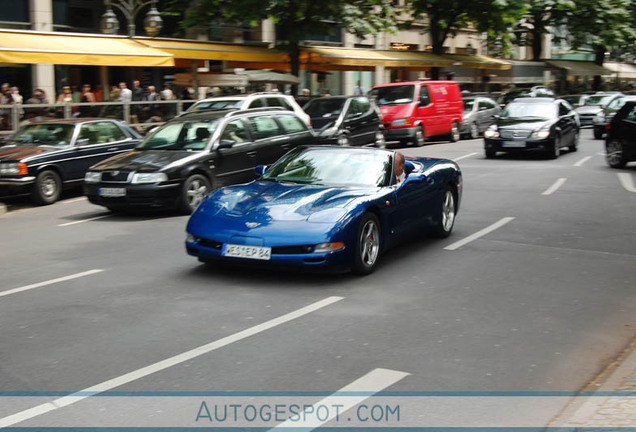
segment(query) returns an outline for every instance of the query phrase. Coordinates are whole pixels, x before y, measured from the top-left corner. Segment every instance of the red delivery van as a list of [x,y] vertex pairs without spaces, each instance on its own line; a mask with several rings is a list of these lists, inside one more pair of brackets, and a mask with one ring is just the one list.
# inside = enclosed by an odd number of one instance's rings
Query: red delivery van
[[382,114],[383,130],[386,141],[400,141],[406,143],[411,142],[418,146],[423,145],[427,137],[445,135],[453,142],[459,140],[459,125],[462,121],[463,109],[463,102],[458,83],[454,81],[444,81],[422,80],[424,81],[402,82],[374,86],[370,92],[371,97],[375,100]]

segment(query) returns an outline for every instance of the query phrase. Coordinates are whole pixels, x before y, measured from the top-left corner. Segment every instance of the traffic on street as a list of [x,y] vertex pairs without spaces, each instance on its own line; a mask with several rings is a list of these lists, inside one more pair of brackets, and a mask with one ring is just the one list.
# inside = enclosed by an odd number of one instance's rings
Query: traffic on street
[[220,262],[206,265],[186,253],[186,226],[190,216],[176,210],[117,212],[90,203],[80,189],[65,192],[52,205],[38,206],[21,196],[3,199],[8,211],[0,217],[2,231],[0,299],[0,427],[260,427],[465,427],[477,427],[483,424],[511,427],[560,426],[563,411],[578,393],[598,390],[595,386],[633,342],[636,312],[634,285],[636,278],[636,164],[612,170],[605,161],[605,141],[594,140],[592,128],[581,129],[577,145],[561,149],[556,159],[541,153],[486,153],[483,139],[430,141],[424,146],[389,141],[385,149],[399,151],[408,158],[443,158],[457,164],[463,177],[461,205],[449,237],[435,239],[419,234],[383,253],[369,276],[275,268]]

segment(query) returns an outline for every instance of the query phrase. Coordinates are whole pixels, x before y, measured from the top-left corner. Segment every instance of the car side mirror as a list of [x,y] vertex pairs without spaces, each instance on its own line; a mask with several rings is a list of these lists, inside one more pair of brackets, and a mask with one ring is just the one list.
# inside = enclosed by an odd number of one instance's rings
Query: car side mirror
[[226,139],[222,139],[219,143],[219,149],[227,148],[231,148],[235,143],[235,141]]
[[263,177],[261,176],[266,172],[268,167],[265,165],[257,165],[254,169],[255,174],[259,177]]

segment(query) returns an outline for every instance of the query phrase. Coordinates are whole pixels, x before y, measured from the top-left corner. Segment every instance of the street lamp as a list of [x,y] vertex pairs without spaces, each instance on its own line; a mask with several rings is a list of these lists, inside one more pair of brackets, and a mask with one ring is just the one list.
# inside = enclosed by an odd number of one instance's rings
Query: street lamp
[[150,0],[146,1],[140,0],[105,0],[106,12],[102,15],[101,28],[102,32],[106,34],[117,34],[119,30],[119,22],[115,14],[112,9],[113,6],[119,9],[126,18],[128,25],[128,37],[135,37],[135,18],[142,8],[150,4],[151,6],[144,20],[144,27],[148,35],[152,37],[156,36],[160,31],[162,27],[162,20],[159,13],[156,8],[157,0]]

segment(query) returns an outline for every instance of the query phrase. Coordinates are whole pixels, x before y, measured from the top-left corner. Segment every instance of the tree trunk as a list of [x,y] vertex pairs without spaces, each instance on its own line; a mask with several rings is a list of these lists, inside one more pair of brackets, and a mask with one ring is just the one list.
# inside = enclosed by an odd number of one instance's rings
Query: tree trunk
[[[300,49],[298,41],[290,41],[289,52],[290,60],[290,64],[291,74],[297,77],[299,76],[300,64]],[[294,83],[291,87],[291,94],[295,96],[298,95],[298,85]]]
[[[605,52],[606,50],[604,46],[596,46],[595,49],[595,59],[594,63],[599,66],[602,66],[605,56]],[[593,77],[592,90],[597,91],[601,90],[602,82],[602,78],[600,75],[596,75]]]

